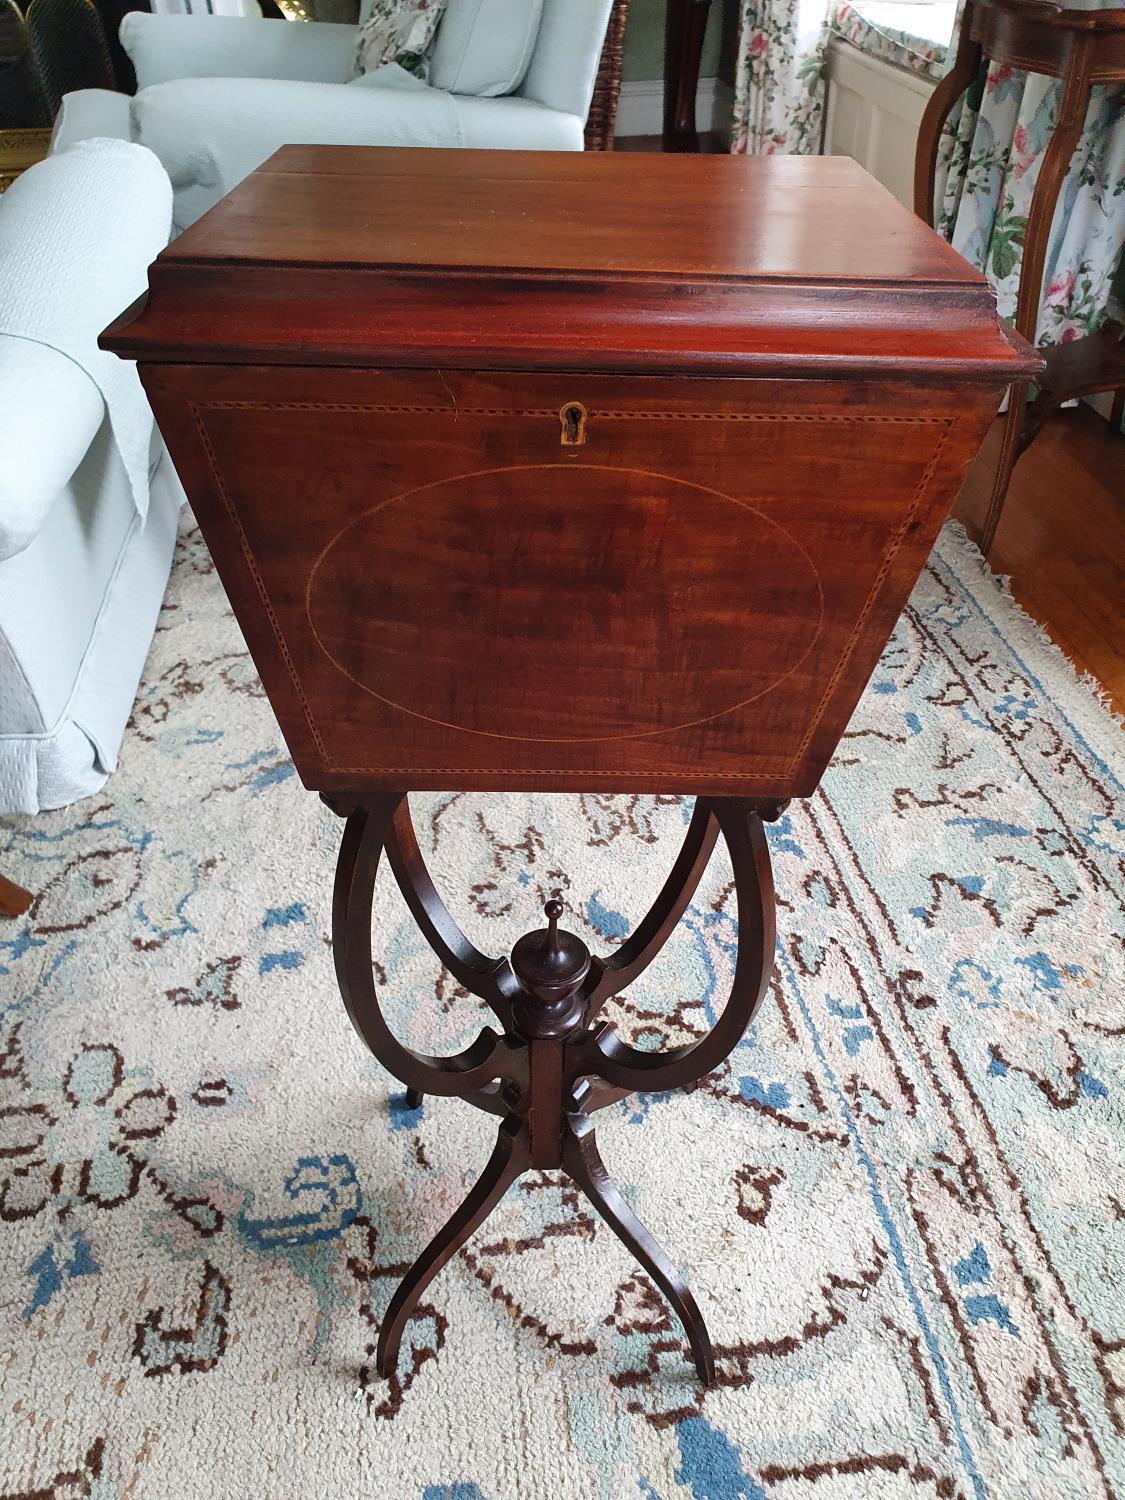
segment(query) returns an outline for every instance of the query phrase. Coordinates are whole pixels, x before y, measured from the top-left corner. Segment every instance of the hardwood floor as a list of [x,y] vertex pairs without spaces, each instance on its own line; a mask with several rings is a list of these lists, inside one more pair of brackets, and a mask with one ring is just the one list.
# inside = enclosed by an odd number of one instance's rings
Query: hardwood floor
[[[996,572],[1010,575],[1013,596],[1044,628],[1077,667],[1099,679],[1117,713],[1125,715],[1125,437],[1113,433],[1108,424],[1086,406],[1057,413],[1016,466],[989,563]],[[1000,437],[996,423],[969,475],[953,513],[975,538],[985,511]]]

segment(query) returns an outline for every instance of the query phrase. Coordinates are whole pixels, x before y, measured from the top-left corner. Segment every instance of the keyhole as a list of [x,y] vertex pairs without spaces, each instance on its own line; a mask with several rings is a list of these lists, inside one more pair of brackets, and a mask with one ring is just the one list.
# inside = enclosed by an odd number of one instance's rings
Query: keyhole
[[561,446],[579,446],[585,444],[588,413],[584,405],[577,402],[565,404],[560,410],[560,418],[562,429]]

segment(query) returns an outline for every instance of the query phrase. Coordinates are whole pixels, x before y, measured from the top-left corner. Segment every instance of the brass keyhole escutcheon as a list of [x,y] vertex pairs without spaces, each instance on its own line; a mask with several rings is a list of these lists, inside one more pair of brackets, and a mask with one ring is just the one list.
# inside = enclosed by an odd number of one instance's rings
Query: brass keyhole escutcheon
[[586,433],[588,418],[587,408],[581,402],[572,402],[564,405],[559,412],[562,431],[561,446],[577,447],[586,444]]

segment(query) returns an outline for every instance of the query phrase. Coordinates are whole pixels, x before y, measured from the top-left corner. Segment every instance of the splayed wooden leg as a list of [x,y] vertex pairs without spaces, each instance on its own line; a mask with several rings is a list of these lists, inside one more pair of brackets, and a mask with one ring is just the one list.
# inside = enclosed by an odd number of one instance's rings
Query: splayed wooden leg
[[706,1387],[713,1383],[714,1359],[710,1338],[700,1310],[689,1288],[666,1253],[629,1207],[607,1172],[598,1150],[593,1123],[583,1114],[570,1114],[567,1119],[563,1144],[563,1168],[594,1206],[605,1221],[656,1283],[675,1311],[685,1330],[700,1379]]
[[481,1176],[459,1209],[437,1234],[416,1261],[395,1292],[381,1327],[377,1350],[377,1369],[388,1379],[396,1369],[402,1335],[411,1314],[426,1287],[489,1215],[512,1183],[528,1168],[527,1133],[522,1121],[508,1119],[501,1124],[495,1149]]

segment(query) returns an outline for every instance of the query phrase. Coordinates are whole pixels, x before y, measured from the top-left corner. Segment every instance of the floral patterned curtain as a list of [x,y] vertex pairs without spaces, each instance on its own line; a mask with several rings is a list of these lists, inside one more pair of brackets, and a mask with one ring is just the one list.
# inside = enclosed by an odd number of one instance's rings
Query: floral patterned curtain
[[[939,230],[957,250],[987,275],[996,289],[1000,314],[1014,320],[1024,231],[1039,168],[1057,114],[1061,83],[993,62],[950,115],[939,151],[936,198]],[[1043,298],[1036,338],[1041,346],[1063,343],[1096,332],[1115,307],[1111,288],[1125,242],[1125,85],[1095,88],[1069,175],[1059,197],[1046,260]]]
[[758,154],[818,154],[821,148],[824,99],[824,61],[827,38],[827,0],[743,0],[731,151]]

